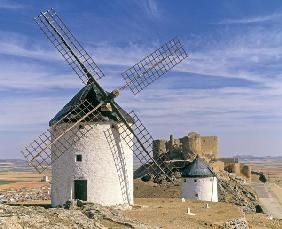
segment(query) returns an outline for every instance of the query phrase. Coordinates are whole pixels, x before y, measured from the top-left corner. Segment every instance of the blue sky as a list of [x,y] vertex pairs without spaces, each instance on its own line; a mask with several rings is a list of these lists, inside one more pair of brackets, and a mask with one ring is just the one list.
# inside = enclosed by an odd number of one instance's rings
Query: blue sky
[[122,84],[121,73],[162,44],[177,35],[183,42],[190,57],[171,72],[138,95],[133,97],[129,92],[124,92],[117,101],[129,111],[134,109],[155,138],[168,138],[171,133],[180,138],[193,130],[205,135],[218,135],[220,139],[220,152],[222,156],[238,154],[265,155],[281,155],[282,141],[282,109],[281,105],[282,91],[282,1],[237,0],[231,1],[210,1],[206,0],[184,1],[147,0],[77,1],[30,1],[0,0],[0,130],[0,154],[2,158],[21,158],[20,149],[48,127],[48,122],[77,91],[81,88],[82,84],[45,37],[32,19],[42,10],[53,7],[104,72],[106,76],[100,83],[109,90]]

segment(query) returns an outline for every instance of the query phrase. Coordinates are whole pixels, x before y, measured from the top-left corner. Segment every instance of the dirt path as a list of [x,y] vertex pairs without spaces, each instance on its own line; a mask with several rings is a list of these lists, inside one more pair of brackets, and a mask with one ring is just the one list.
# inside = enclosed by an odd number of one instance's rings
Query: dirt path
[[282,219],[282,205],[281,205],[279,200],[276,195],[270,187],[270,185],[266,183],[266,184],[263,183],[253,182],[251,185],[256,191],[258,195],[259,199],[259,200],[267,214],[271,215],[276,218],[281,219]]
[[282,206],[282,188],[278,185],[274,183],[270,183],[272,184],[269,184],[269,188],[272,193],[279,201],[281,206]]

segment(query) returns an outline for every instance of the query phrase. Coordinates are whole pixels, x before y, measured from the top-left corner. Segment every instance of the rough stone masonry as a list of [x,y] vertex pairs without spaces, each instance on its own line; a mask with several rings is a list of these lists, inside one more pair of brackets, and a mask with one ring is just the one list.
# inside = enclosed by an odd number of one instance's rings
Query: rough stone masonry
[[195,155],[199,155],[204,157],[209,160],[214,160],[218,158],[219,145],[219,141],[217,136],[202,136],[195,132],[189,132],[188,135],[178,139],[174,139],[172,134],[169,140],[159,139],[153,141],[153,154],[154,158],[159,158],[162,154],[166,154],[168,160],[187,160],[194,159]]

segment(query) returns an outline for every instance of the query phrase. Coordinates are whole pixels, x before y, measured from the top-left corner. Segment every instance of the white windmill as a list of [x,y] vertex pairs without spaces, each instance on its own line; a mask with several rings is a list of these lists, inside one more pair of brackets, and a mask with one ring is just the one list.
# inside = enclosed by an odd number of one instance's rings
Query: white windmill
[[197,157],[188,165],[183,169],[182,173],[182,177],[181,188],[182,198],[193,199],[201,200],[206,201],[218,202],[217,179],[215,174],[209,166],[205,160],[197,155]]
[[52,176],[51,197],[53,206],[62,205],[69,199],[79,199],[106,205],[124,204],[129,205],[133,204],[133,156],[143,164],[156,176],[163,174],[170,180],[171,171],[163,160],[159,160],[152,157],[152,137],[134,112],[126,113],[113,99],[118,96],[120,91],[129,88],[135,95],[187,57],[184,47],[177,38],[172,39],[129,69],[122,74],[125,84],[109,93],[104,90],[97,81],[104,76],[104,74],[62,21],[53,8],[40,14],[35,20],[47,37],[76,73],[86,86],[68,103],[63,108],[50,122],[50,128],[42,134],[25,148],[22,152],[29,164],[41,173],[52,164]]

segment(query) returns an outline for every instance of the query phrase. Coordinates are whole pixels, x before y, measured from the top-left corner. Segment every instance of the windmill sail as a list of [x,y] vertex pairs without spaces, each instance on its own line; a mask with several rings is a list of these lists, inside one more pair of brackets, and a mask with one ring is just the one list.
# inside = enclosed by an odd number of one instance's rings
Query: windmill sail
[[43,12],[33,20],[40,26],[40,28],[54,46],[61,54],[65,60],[71,67],[76,73],[83,83],[87,84],[88,80],[93,80],[93,76],[97,80],[105,76],[104,74],[90,56],[73,35],[63,22],[54,9],[50,9],[49,11]]
[[53,163],[62,155],[66,152],[70,150],[74,144],[87,134],[94,127],[91,125],[83,125],[84,122],[101,121],[104,119],[99,112],[94,112],[103,104],[101,103],[95,107],[90,103],[86,100],[77,105],[73,108],[71,112],[66,115],[44,132],[29,144],[25,147],[22,153],[28,162],[30,166],[34,167],[40,174],[49,167]]
[[[168,180],[173,182],[172,173],[171,169],[170,169],[168,164],[166,164],[166,158],[153,158],[153,139],[149,132],[133,110],[129,114],[135,122],[128,125],[130,126],[124,125],[117,125],[116,127],[118,132],[120,136],[132,150],[136,159],[144,166],[146,167],[147,172],[153,174],[154,178],[160,177],[160,175],[164,175]],[[108,130],[105,134],[106,137],[112,151],[114,151],[116,147],[115,139],[111,137],[111,130]],[[133,142],[130,136],[132,133],[134,136]]]
[[178,64],[188,56],[182,45],[179,39],[175,38],[166,43],[158,49],[130,68],[121,74],[126,82],[124,86],[119,89],[124,89],[129,87],[133,94],[136,94],[143,90],[146,87],[166,73],[176,65]]

